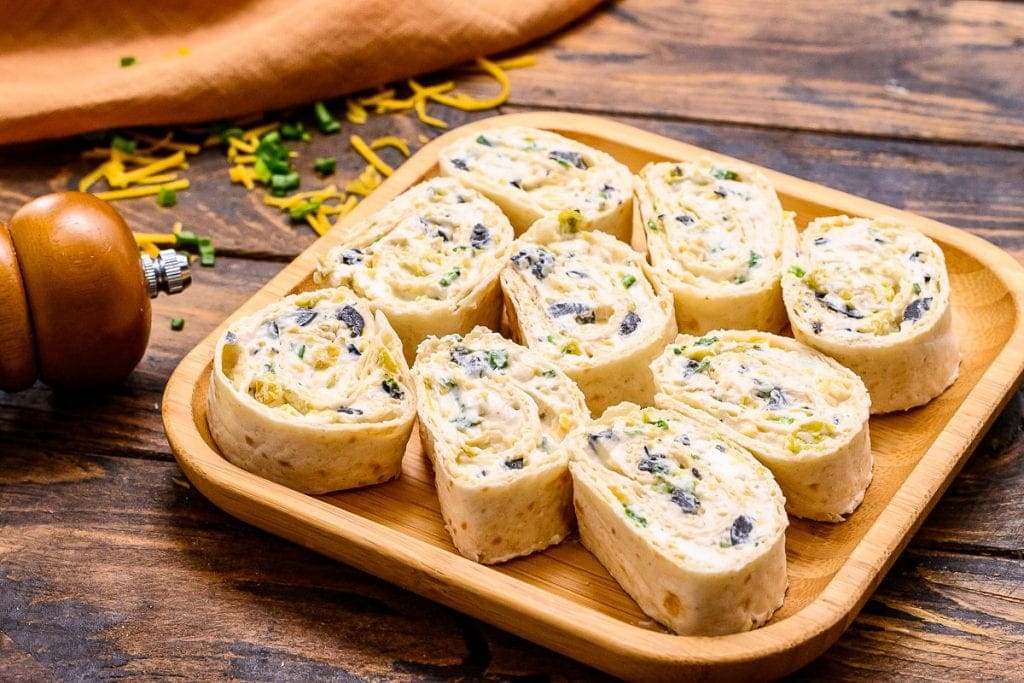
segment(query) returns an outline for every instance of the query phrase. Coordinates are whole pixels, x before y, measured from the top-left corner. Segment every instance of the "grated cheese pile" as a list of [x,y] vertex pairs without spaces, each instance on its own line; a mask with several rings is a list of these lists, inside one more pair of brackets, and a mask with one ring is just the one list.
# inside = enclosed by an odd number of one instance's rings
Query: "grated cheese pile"
[[177,191],[188,189],[190,181],[186,178],[179,178],[179,172],[188,169],[187,155],[199,154],[200,145],[173,141],[173,134],[169,132],[162,139],[136,133],[129,138],[115,136],[109,147],[100,147],[85,151],[83,157],[89,159],[103,159],[102,163],[80,180],[78,189],[83,192],[90,192],[95,184],[103,180],[107,183],[108,190],[92,192],[96,197],[109,201],[155,195],[162,206],[172,205]]

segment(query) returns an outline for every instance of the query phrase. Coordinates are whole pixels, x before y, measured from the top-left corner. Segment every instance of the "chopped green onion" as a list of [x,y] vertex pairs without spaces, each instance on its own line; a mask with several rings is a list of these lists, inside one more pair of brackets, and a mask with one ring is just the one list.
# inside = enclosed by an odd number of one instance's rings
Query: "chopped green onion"
[[306,350],[306,345],[303,344],[293,348],[296,354],[300,359],[304,358]]
[[258,157],[254,163],[254,171],[257,178],[261,182],[265,184],[270,181],[272,174],[270,170],[262,158]]
[[314,172],[325,175],[329,175],[334,173],[336,169],[336,159],[332,157],[317,157],[314,162]]
[[914,283],[913,286],[913,290],[915,295],[920,295],[922,291],[922,289],[919,283]]
[[798,265],[794,264],[789,267],[788,272],[799,278],[803,278],[806,274],[806,272],[803,268]]
[[176,205],[177,201],[175,191],[167,188],[162,188],[159,189],[157,196],[157,202],[159,206],[167,208]]
[[279,192],[286,193],[291,190],[298,188],[300,184],[300,177],[298,173],[293,171],[288,173],[280,174],[275,174],[271,176],[271,188],[274,193]]
[[725,180],[739,180],[739,174],[732,170],[718,167],[714,167],[711,172],[712,176],[718,179]]
[[694,342],[694,346],[709,346],[719,341],[719,338],[716,336],[711,336],[707,337],[703,337]]
[[200,242],[194,232],[190,231],[185,231],[183,230],[175,235],[176,241],[175,246],[181,248],[198,248]]
[[198,252],[200,256],[200,264],[205,267],[213,267],[215,264],[215,250],[210,237],[200,237],[198,240]]
[[301,141],[308,143],[311,142],[312,138],[310,134],[308,132],[304,131],[303,131],[300,136]]
[[289,209],[289,215],[292,221],[298,222],[305,219],[307,215],[314,213],[320,208],[321,202],[313,200],[301,203]]
[[116,134],[115,133],[110,146],[126,154],[132,154],[136,151],[137,145],[137,141],[128,139]]
[[461,268],[456,267],[442,277],[439,283],[443,287],[449,287],[454,280],[461,276]]
[[326,134],[337,133],[340,129],[341,125],[339,121],[331,115],[326,106],[321,100],[314,104],[314,114],[316,118],[319,129]]
[[280,138],[288,140],[300,140],[304,131],[305,133],[304,126],[301,122],[297,122],[293,123],[285,123],[280,128]]
[[646,224],[648,229],[653,232],[658,232],[658,225],[654,219],[649,219]]
[[623,276],[621,281],[623,285],[627,289],[634,285],[636,281],[636,277],[632,274],[628,274]]
[[491,147],[494,145],[488,138],[481,134],[476,139],[476,143],[486,146]]
[[127,55],[120,58],[120,65],[122,68],[131,66],[137,64],[137,58],[131,55]]
[[184,318],[179,317],[175,317],[170,322],[170,326],[173,331],[178,331],[182,330],[185,324]]

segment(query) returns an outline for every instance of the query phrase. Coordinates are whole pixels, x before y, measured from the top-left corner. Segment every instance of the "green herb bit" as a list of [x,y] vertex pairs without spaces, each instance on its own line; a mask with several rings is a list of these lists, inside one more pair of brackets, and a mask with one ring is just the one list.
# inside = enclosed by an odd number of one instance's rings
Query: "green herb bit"
[[648,520],[643,516],[634,511],[630,506],[624,504],[624,512],[627,518],[642,527],[646,527],[648,524]]
[[266,184],[271,180],[272,173],[263,158],[258,157],[254,163],[254,172],[257,178],[261,183]]
[[486,146],[493,147],[493,143],[487,138],[481,134],[476,139],[476,143]]
[[678,356],[678,355],[682,355],[683,351],[684,350],[680,347],[673,347],[673,353]]
[[131,66],[137,64],[137,57],[130,55],[125,55],[120,58],[120,65],[122,68]]
[[651,421],[645,419],[645,423],[648,424],[654,425],[664,430],[669,430],[669,425],[667,421],[663,419],[659,419]]
[[489,365],[494,370],[507,368],[509,364],[508,359],[509,359],[508,352],[503,349],[498,349],[489,352]]
[[456,267],[442,277],[439,283],[442,287],[449,287],[453,281],[461,276],[461,269],[458,267]]
[[172,207],[177,204],[176,192],[170,189],[161,187],[156,197],[158,205],[165,208]]
[[654,219],[649,219],[646,224],[646,226],[650,231],[654,232],[658,232],[659,229],[657,223]]
[[280,128],[280,138],[288,140],[300,140],[304,132],[304,125],[300,122],[296,122],[294,123],[285,123]]
[[914,283],[913,286],[913,291],[915,295],[920,295],[922,291],[922,289],[919,283]]
[[306,350],[306,344],[300,345],[293,345],[293,350],[300,359],[304,358]]
[[769,417],[775,421],[787,424],[792,424],[796,421],[793,417],[784,415],[774,415]]
[[319,174],[324,175],[328,175],[333,174],[336,170],[336,159],[332,157],[317,157],[314,162],[314,171]]
[[264,372],[267,373],[276,374],[276,372],[273,364],[265,364],[264,367]]
[[175,247],[190,249],[197,249],[199,245],[199,240],[194,232],[182,230],[175,235],[176,241]]
[[547,335],[546,340],[547,342],[552,344],[556,344],[556,341],[553,335]]
[[727,548],[732,547],[732,543],[727,539],[721,539],[718,545],[722,548]]
[[111,142],[111,147],[126,154],[132,154],[136,151],[137,145],[137,141],[125,138],[115,134]]
[[244,131],[240,128],[236,126],[231,126],[222,131],[221,136],[221,140],[224,141],[235,138],[236,139],[241,139],[244,135]]
[[340,122],[330,114],[324,102],[319,101],[314,104],[314,114],[317,120],[318,126],[322,133],[329,134],[337,133],[341,127]]
[[806,272],[801,266],[794,264],[789,267],[787,272],[799,278],[803,278],[806,274]]
[[213,267],[215,264],[215,250],[211,240],[209,237],[201,237],[198,241],[198,251],[200,258],[200,265],[206,267]]
[[300,183],[300,176],[296,171],[284,174],[275,174],[271,176],[271,184],[272,193],[280,192],[284,194],[291,190],[298,188]]
[[750,251],[747,266],[748,269],[753,269],[760,263],[762,256],[754,251]]
[[734,171],[729,169],[718,167],[714,167],[711,172],[711,175],[717,179],[724,180],[738,180],[740,176]]
[[652,490],[659,493],[669,494],[673,493],[677,489],[673,485],[663,479],[659,478],[659,479],[656,483],[651,486]]
[[636,283],[636,278],[633,274],[628,274],[623,276],[621,281],[624,287],[628,289],[629,288]]
[[289,213],[290,219],[295,222],[303,220],[309,215],[317,211],[321,207],[321,202],[315,200],[311,200],[299,204],[290,208]]
[[181,331],[184,327],[185,323],[184,319],[180,317],[175,317],[170,322],[170,326],[173,331]]
[[742,284],[748,281],[748,278],[746,274],[742,274],[737,276],[733,280],[733,284]]
[[716,336],[709,336],[707,337],[703,337],[694,342],[694,346],[710,346],[719,341],[719,338]]
[[552,369],[547,369],[549,370],[544,370],[541,374],[543,375],[542,376],[551,378],[556,376],[556,372]]

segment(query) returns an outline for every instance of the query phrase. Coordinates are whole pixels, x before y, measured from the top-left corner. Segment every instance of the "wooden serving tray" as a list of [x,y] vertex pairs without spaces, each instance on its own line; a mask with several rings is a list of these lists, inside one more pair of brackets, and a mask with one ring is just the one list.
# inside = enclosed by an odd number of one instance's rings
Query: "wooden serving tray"
[[[796,212],[799,227],[816,217],[841,213],[856,216],[890,215],[932,237],[943,249],[950,274],[955,325],[962,352],[961,376],[949,390],[922,409],[871,418],[875,474],[861,507],[845,523],[831,524],[792,519],[786,542],[790,585],[784,606],[764,628],[716,638],[671,635],[645,616],[577,539],[498,566],[482,566],[460,556],[452,545],[439,515],[431,468],[413,431],[399,480],[369,488],[315,497],[298,493],[235,467],[220,456],[206,426],[206,401],[213,349],[227,321],[186,356],[168,381],[163,404],[164,423],[175,457],[192,483],[217,506],[242,520],[615,675],[631,679],[725,678],[763,679],[781,676],[811,661],[840,637],[981,439],[1024,375],[1024,268],[999,248],[956,228],[765,169],[785,208]],[[313,288],[311,276],[319,255],[341,242],[348,226],[374,212],[408,187],[437,173],[437,152],[454,138],[499,126],[520,125],[549,129],[605,151],[636,171],[647,162],[709,155],[728,161],[727,157],[611,121],[574,114],[527,113],[485,119],[439,137],[416,154],[336,228],[305,251],[234,314],[246,315],[290,293]]]

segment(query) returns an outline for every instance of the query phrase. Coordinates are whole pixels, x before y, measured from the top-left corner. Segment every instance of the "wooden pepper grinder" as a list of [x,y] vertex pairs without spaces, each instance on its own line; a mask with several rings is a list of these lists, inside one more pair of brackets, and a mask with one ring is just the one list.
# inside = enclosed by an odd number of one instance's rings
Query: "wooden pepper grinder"
[[17,210],[7,227],[0,223],[0,391],[17,391],[30,387],[37,377],[52,388],[73,390],[114,384],[126,378],[142,357],[148,344],[151,324],[150,300],[161,291],[171,294],[182,291],[191,281],[187,257],[172,250],[162,251],[156,260],[140,254],[131,231],[115,208],[87,193],[62,192],[39,197]]

